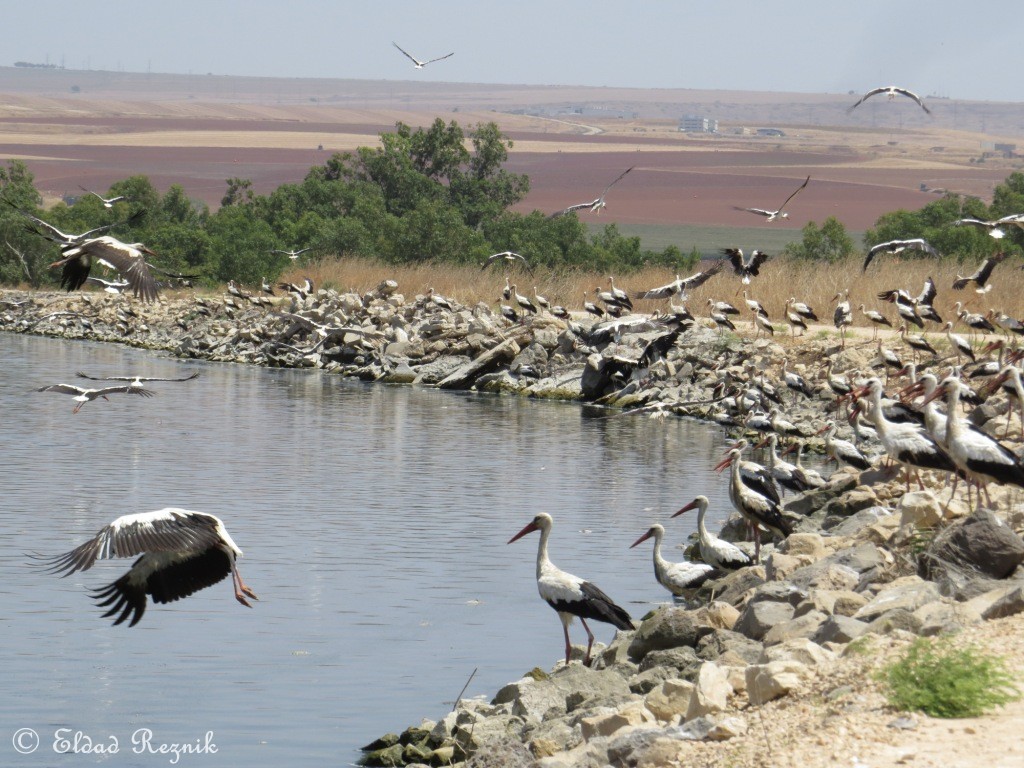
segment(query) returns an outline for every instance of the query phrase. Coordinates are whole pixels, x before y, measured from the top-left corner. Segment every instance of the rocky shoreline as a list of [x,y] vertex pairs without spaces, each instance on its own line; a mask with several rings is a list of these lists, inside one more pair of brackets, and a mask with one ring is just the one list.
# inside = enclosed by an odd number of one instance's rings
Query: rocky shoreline
[[[842,468],[823,485],[784,500],[796,532],[762,551],[762,562],[703,585],[692,604],[668,604],[652,612],[598,653],[593,668],[559,663],[550,673],[536,669],[500,690],[491,701],[463,700],[446,716],[369,743],[364,761],[371,765],[620,766],[715,763],[704,749],[707,743],[764,740],[763,708],[773,701],[799,701],[813,692],[825,702],[839,688],[828,681],[869,637],[891,642],[958,631],[1024,611],[1024,514],[1017,491],[993,490],[997,510],[971,509],[937,484],[911,494],[886,471]],[[0,330],[116,343],[167,351],[178,357],[282,367],[315,368],[361,379],[600,403],[651,415],[679,414],[733,425],[742,430],[744,383],[769,388],[785,364],[811,381],[811,396],[784,394],[785,415],[819,448],[813,434],[836,406],[833,394],[823,383],[825,360],[838,372],[868,369],[876,350],[872,345],[839,345],[835,338],[813,338],[787,347],[771,339],[749,340],[716,332],[677,314],[651,318],[633,315],[612,322],[556,318],[546,313],[510,321],[483,304],[464,308],[431,293],[407,300],[387,281],[365,295],[322,290],[309,295],[164,298],[148,306],[115,295],[6,292],[0,298]],[[997,394],[975,410],[971,419],[1003,427],[1010,415],[1005,397]]]

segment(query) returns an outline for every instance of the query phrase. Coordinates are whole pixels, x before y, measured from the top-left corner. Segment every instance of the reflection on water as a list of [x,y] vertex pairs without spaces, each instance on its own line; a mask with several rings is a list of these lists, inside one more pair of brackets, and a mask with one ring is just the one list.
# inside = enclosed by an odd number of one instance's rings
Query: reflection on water
[[[506,547],[505,542],[540,510],[555,516],[551,558],[566,569],[593,580],[637,617],[668,596],[653,580],[649,550],[627,548],[655,519],[667,527],[670,551],[693,530],[694,519],[666,519],[699,492],[711,497],[710,521],[717,526],[729,511],[725,478],[709,472],[721,453],[722,432],[716,427],[678,420],[596,416],[573,405],[357,383],[317,372],[268,370],[184,361],[113,346],[0,334],[4,371],[0,386],[5,452],[0,528],[0,618],[7,626],[0,639],[0,660],[8,676],[1,715],[8,735],[25,726],[41,731],[46,761],[78,765],[83,756],[52,756],[53,730],[64,727],[122,742],[117,765],[151,765],[166,758],[129,755],[131,733],[143,726],[164,742],[195,742],[212,730],[219,753],[202,757],[202,764],[278,766],[291,754],[343,764],[355,759],[358,747],[381,733],[444,714],[474,668],[480,668],[465,696],[488,694],[535,666],[550,667],[562,654],[558,618],[538,598],[534,580],[535,536]],[[58,554],[80,543],[118,515],[176,505],[218,514],[245,553],[240,572],[261,598],[250,611],[235,602],[228,580],[171,606],[151,606],[138,627],[111,627],[86,592],[123,574],[129,562],[100,562],[91,570],[62,580],[28,565],[27,552]],[[119,396],[87,404],[74,416],[70,397],[30,391],[37,386],[72,380],[79,369],[94,375],[203,373],[193,382],[152,384],[154,399]],[[608,642],[614,630],[598,624],[598,639]]]

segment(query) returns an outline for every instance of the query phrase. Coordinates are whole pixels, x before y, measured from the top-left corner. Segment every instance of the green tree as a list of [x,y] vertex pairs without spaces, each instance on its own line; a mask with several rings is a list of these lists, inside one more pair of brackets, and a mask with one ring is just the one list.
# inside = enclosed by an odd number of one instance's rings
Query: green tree
[[828,217],[820,227],[813,221],[803,227],[801,242],[788,244],[782,253],[791,257],[809,260],[822,260],[832,263],[846,259],[855,251],[855,244],[843,225],[834,217]]

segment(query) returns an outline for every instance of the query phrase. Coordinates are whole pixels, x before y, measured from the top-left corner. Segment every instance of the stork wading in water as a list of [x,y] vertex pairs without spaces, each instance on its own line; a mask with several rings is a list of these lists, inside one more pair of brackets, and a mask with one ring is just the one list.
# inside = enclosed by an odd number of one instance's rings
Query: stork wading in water
[[671,562],[664,559],[661,554],[661,546],[665,531],[663,525],[655,524],[629,547],[634,548],[650,538],[654,538],[653,561],[656,580],[674,596],[682,598],[715,576],[717,570],[710,564],[685,561],[681,562]]
[[236,600],[250,608],[247,598],[258,599],[254,592],[243,583],[235,562],[242,554],[220,519],[213,515],[177,508],[165,508],[158,511],[121,516],[103,528],[89,541],[61,556],[44,560],[53,572],[66,576],[91,568],[96,560],[141,555],[126,574],[108,586],[92,593],[98,605],[110,609],[103,615],[106,619],[119,613],[113,624],[118,625],[131,618],[129,626],[137,624],[145,612],[148,594],[156,603],[168,603],[187,597],[232,575]]
[[698,548],[702,559],[708,564],[719,570],[730,571],[753,565],[753,561],[748,555],[735,545],[716,536],[708,531],[705,524],[705,518],[709,503],[706,496],[700,495],[672,515],[673,519],[695,508],[698,510]]
[[138,395],[145,397],[152,397],[155,393],[133,383],[96,389],[90,389],[62,383],[38,388],[37,392],[54,392],[72,395],[77,404],[72,411],[76,415],[86,402],[90,402],[99,398],[109,400],[108,395],[122,393]]
[[868,99],[876,95],[883,94],[887,94],[889,101],[893,101],[897,95],[905,96],[915,102],[923,109],[926,114],[931,114],[930,110],[925,105],[919,95],[905,88],[891,85],[889,86],[877,87],[867,92],[855,103],[851,107],[847,108],[847,113],[851,113],[857,107]]
[[778,219],[785,219],[790,216],[784,210],[791,200],[809,184],[810,176],[808,175],[804,182],[791,194],[777,210],[772,210],[734,206],[734,209],[759,215],[764,217],[767,223],[773,222]]
[[539,595],[557,612],[562,623],[565,640],[566,666],[570,662],[571,650],[568,628],[574,617],[579,617],[588,637],[588,645],[584,660],[585,667],[590,665],[594,636],[585,620],[590,619],[609,623],[621,630],[634,629],[630,615],[595,585],[556,567],[548,557],[547,546],[553,522],[552,517],[546,513],[539,513],[533,520],[507,542],[510,544],[531,532],[540,531],[537,559],[536,573]]

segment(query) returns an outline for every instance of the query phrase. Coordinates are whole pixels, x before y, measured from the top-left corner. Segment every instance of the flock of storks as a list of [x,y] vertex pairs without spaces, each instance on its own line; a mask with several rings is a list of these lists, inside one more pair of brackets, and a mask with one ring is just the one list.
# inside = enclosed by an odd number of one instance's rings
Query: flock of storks
[[[854,434],[878,442],[890,463],[905,467],[907,484],[924,469],[948,472],[955,485],[962,480],[981,497],[990,482],[1024,487],[1024,466],[1012,450],[959,415],[961,398],[979,398],[962,380],[959,368],[940,380],[931,372],[920,374],[879,342],[877,365],[911,378],[897,401],[885,397],[885,385],[877,375],[853,381],[833,373],[830,359],[820,372],[840,403],[847,403]],[[745,438],[730,447],[715,471],[729,469],[729,498],[746,523],[754,543],[754,555],[706,530],[707,497],[698,496],[672,516],[696,509],[699,561],[669,562],[660,554],[665,527],[655,523],[632,546],[654,539],[653,560],[656,579],[675,596],[687,596],[710,578],[759,562],[762,536],[785,537],[792,533],[792,520],[783,514],[780,487],[799,492],[825,482],[800,463],[801,443],[794,443],[783,453],[798,452],[795,465],[776,454],[779,440],[805,434],[782,415],[780,394],[764,375],[720,384],[737,412],[745,412],[740,426],[767,435],[757,447],[768,447],[768,467],[744,459]],[[241,580],[235,560],[242,554],[219,518],[202,512],[171,508],[119,517],[70,553],[44,560],[54,572],[66,575],[90,568],[97,559],[139,556],[126,575],[92,595],[116,624],[141,620],[148,595],[157,604],[178,600],[231,575],[236,599],[245,606],[257,595]],[[59,244],[62,257],[50,266],[63,268],[61,286],[74,291],[85,283],[94,262],[115,269],[142,302],[155,300],[158,287],[146,257],[154,254],[141,243],[125,244],[104,233],[119,224],[106,225],[78,235],[67,234],[20,208],[38,234]],[[564,630],[566,663],[571,655],[568,626],[579,617],[589,638],[584,663],[590,664],[594,636],[586,622],[589,618],[625,629],[633,627],[631,616],[594,584],[557,568],[547,555],[553,517],[542,512],[508,541],[539,531],[536,577],[541,597],[559,614]],[[723,259],[693,276],[630,295],[609,279],[610,291],[594,290],[604,308],[584,299],[584,309],[602,319],[587,332],[588,340],[608,339],[629,329],[632,300],[686,299],[686,293],[716,275],[727,260],[744,285],[749,285],[768,259],[767,253],[730,248],[723,251]],[[932,305],[936,290],[931,279],[917,298],[901,288],[878,295],[881,300],[894,303],[903,321],[902,338],[911,349],[937,354],[923,337],[907,337],[906,323],[942,322]],[[1024,355],[1014,349],[1003,361],[1004,342],[989,343],[985,351],[1000,349],[1000,360],[981,362],[990,378],[988,394],[1003,386],[1017,400],[1024,433],[1024,388],[1017,363]],[[59,383],[39,390],[73,395],[76,412],[87,402],[117,393],[151,396],[146,381],[185,381],[197,373],[181,380],[135,376],[109,377],[122,383],[94,389]],[[502,298],[517,305],[501,309],[511,321],[543,310],[570,321],[573,315],[536,294],[526,298],[507,279]],[[834,420],[820,429],[829,458],[865,471],[874,465],[858,445],[838,438]],[[958,306],[958,318],[974,329],[1024,334],[1024,325],[1005,315],[972,315]],[[993,220],[959,219],[953,224],[985,228],[994,239],[1004,237],[1006,225],[1024,228],[1024,213]],[[808,305],[790,297],[783,311],[794,334],[819,318]],[[987,292],[992,271],[1006,256],[1000,254],[989,259],[971,276],[957,276],[955,290],[975,282],[979,293]],[[915,249],[936,253],[922,238],[881,243],[867,253],[864,270],[878,254]],[[600,214],[609,190],[633,170],[631,166],[608,184],[596,199],[559,210],[552,217],[582,210]],[[730,318],[742,313],[727,302],[708,299],[709,316],[720,328],[736,329]],[[742,291],[756,334],[774,332],[765,307]],[[771,222],[789,217],[785,207],[809,184],[810,176],[776,209],[742,208]],[[807,380],[783,366],[780,385],[809,398],[817,393]],[[848,290],[836,296],[834,323],[842,333],[853,320]],[[505,250],[488,257],[482,268],[499,263],[533,268],[523,255]],[[920,97],[905,89],[885,86],[866,93],[850,110],[877,93],[911,98],[930,114]],[[951,321],[944,326],[953,350],[975,359],[972,344],[951,332]],[[684,307],[674,305],[669,317],[681,329],[694,320]],[[883,315],[860,304],[860,311],[875,325],[892,325]],[[394,43],[419,69],[454,54],[420,62]],[[294,260],[308,249],[277,251]],[[97,194],[107,209],[124,197],[104,198]],[[948,402],[944,415],[933,403],[944,396]],[[646,362],[650,364],[667,349],[657,349]],[[917,395],[924,398],[919,407],[908,405]],[[443,307],[443,296],[431,299]]]

